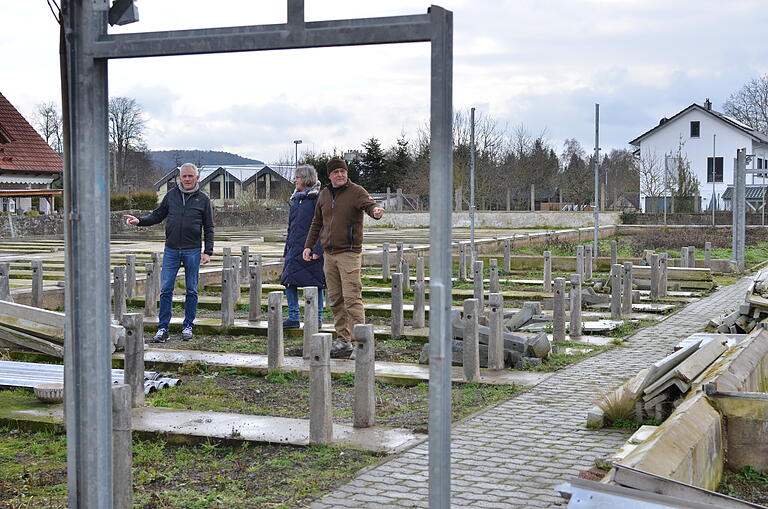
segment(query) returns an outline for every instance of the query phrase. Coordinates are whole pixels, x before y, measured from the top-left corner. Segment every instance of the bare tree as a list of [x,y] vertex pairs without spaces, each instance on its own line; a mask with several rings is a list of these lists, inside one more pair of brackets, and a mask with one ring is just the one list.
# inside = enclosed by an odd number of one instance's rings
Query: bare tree
[[127,175],[129,155],[132,152],[142,152],[147,149],[143,138],[145,126],[145,118],[141,107],[133,98],[123,97],[112,97],[109,101],[108,113],[109,119],[109,138],[113,161],[112,162],[113,189],[117,189],[124,180]]
[[52,102],[43,102],[36,105],[35,112],[33,119],[34,125],[42,137],[53,150],[61,156],[63,152],[63,136],[62,138],[63,129],[62,118],[56,103]]
[[724,104],[724,112],[743,123],[765,134],[768,134],[768,75],[763,75],[754,79],[743,85],[741,89],[730,95]]
[[668,180],[664,166],[664,162],[655,151],[649,152],[641,153],[640,157],[636,160],[640,183],[640,190],[641,194],[651,198],[652,209],[651,212],[657,212],[656,207],[658,197],[662,196],[668,188]]

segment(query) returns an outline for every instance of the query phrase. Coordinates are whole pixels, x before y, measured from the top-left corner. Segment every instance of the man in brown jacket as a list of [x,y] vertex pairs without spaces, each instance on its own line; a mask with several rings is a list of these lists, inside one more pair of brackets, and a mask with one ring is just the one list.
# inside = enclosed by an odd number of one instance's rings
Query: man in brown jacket
[[306,239],[303,257],[305,261],[310,261],[312,248],[319,237],[324,253],[324,267],[328,296],[333,313],[337,340],[333,343],[331,355],[338,358],[350,353],[354,360],[354,353],[352,333],[355,324],[365,324],[365,318],[362,300],[361,266],[363,231],[363,212],[377,220],[382,217],[384,211],[370,196],[364,188],[349,181],[347,164],[341,157],[333,157],[326,163],[331,185],[322,190],[318,198],[312,223]]

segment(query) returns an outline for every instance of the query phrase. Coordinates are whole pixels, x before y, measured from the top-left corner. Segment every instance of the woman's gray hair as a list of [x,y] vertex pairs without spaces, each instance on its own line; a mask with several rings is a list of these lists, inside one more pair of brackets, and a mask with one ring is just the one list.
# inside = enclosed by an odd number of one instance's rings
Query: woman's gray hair
[[300,177],[305,187],[309,188],[314,187],[318,180],[316,169],[312,165],[305,164],[299,165],[296,169],[295,176]]

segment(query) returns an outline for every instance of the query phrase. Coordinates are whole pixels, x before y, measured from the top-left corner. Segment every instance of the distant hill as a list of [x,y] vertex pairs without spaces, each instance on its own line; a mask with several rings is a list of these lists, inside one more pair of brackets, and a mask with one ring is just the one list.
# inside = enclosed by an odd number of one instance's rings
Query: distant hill
[[200,150],[161,150],[157,151],[151,150],[150,157],[154,167],[164,171],[164,172],[176,167],[179,163],[191,162],[197,165],[211,165],[215,164],[228,165],[255,165],[264,164],[262,161],[243,157],[236,154],[222,151]]

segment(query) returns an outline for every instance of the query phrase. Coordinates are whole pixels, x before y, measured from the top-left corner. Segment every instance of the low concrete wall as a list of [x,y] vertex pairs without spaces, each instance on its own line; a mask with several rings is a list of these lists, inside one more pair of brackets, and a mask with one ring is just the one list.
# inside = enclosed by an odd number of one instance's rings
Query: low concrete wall
[[[550,211],[477,211],[475,215],[475,227],[480,228],[520,228],[543,227],[563,229],[564,228],[579,228],[594,225],[594,212]],[[399,228],[425,228],[430,226],[430,212],[395,212],[387,211],[382,219],[378,221],[366,216],[365,221],[366,226],[375,225]],[[452,227],[470,228],[469,212],[463,211],[452,213]],[[600,212],[600,225],[606,225],[619,224],[619,212]]]

